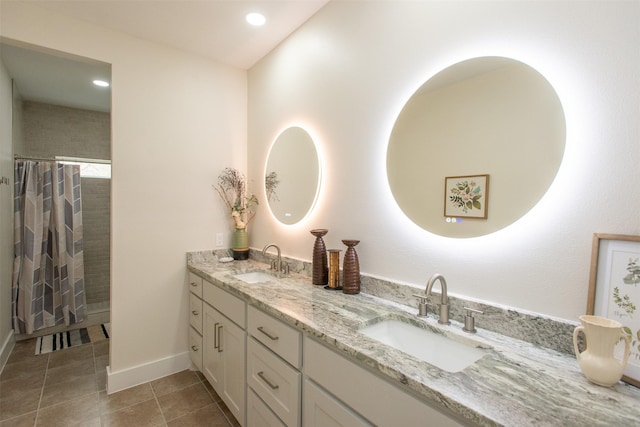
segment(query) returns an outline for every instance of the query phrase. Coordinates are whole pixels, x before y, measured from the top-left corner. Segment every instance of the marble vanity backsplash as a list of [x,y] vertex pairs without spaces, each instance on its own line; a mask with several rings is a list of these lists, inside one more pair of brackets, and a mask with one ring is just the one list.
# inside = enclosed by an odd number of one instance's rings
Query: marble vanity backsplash
[[[514,308],[461,298],[449,295],[450,317],[453,322],[463,323],[465,314],[464,307],[469,307],[485,312],[476,316],[476,328],[489,330],[516,339],[531,343],[535,345],[564,353],[573,355],[573,330],[579,323],[562,320]],[[361,292],[403,305],[415,308],[417,314],[417,299],[412,295],[424,293],[424,285],[414,286],[376,277],[361,273]],[[231,250],[216,250],[187,253],[188,261],[192,260],[200,262],[215,261],[219,258],[231,256]],[[312,263],[284,257],[283,262],[289,263],[290,271],[312,277]],[[273,254],[263,255],[261,251],[250,249],[250,258],[267,264],[273,259]],[[437,307],[430,301],[429,308],[430,313],[438,313]],[[425,276],[425,285],[428,278]]]
[[[475,328],[481,328],[546,348],[573,355],[573,332],[579,322],[569,322],[514,308],[496,305],[478,301],[456,297],[449,294],[450,320],[464,323],[465,307],[481,310],[484,314],[475,314]],[[415,308],[417,314],[417,298],[412,295],[424,293],[425,289],[361,274],[361,291],[369,294]],[[438,313],[437,303],[429,302],[429,313]]]

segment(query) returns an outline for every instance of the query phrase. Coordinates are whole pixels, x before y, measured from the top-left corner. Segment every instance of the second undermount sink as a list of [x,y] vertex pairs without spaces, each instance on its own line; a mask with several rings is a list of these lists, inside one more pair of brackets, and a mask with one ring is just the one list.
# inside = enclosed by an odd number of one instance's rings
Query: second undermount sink
[[255,271],[233,275],[233,277],[240,280],[250,284],[267,282],[272,281],[276,279],[276,277],[268,273],[260,271]]
[[460,342],[440,334],[403,321],[392,319],[387,319],[360,329],[359,332],[377,341],[395,348],[446,371],[451,372],[458,372],[471,365],[487,354],[486,350],[477,347],[478,344],[471,340],[467,342]]

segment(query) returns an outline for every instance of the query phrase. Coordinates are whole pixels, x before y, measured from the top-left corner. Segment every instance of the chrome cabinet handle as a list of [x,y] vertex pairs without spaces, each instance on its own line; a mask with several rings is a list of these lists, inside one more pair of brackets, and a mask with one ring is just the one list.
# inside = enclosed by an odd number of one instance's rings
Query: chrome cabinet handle
[[275,390],[279,388],[279,385],[275,384],[274,384],[266,378],[263,371],[261,371],[256,374],[273,390]]
[[214,349],[218,349],[219,345],[218,338],[218,328],[219,324],[217,321],[214,325]]
[[216,333],[218,342],[217,349],[218,347],[218,352],[222,352],[223,351],[221,343],[221,333],[223,326],[222,324],[216,324],[217,326]]
[[198,314],[199,316],[199,312],[196,310],[192,310],[192,314],[197,316]]
[[198,346],[194,345],[192,345],[191,348],[193,351],[197,351],[199,350]]
[[197,284],[194,282],[190,282],[190,285],[194,287],[197,287]]
[[274,341],[278,340],[280,338],[277,336],[271,335],[271,334],[264,330],[263,326],[260,326],[256,329],[265,335],[270,339]]

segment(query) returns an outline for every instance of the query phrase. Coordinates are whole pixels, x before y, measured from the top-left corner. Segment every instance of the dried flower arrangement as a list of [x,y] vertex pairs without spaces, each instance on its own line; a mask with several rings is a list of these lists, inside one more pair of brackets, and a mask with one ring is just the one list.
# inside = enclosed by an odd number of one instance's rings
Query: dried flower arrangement
[[254,217],[256,212],[256,208],[259,203],[257,197],[253,194],[247,197],[247,183],[244,175],[236,169],[226,167],[218,177],[218,182],[214,187],[229,210],[234,221],[234,225],[236,229],[245,229]]

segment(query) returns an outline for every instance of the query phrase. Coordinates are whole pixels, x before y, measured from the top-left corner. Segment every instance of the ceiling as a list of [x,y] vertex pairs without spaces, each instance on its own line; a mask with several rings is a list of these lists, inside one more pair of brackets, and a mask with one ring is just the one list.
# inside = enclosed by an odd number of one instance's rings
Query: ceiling
[[[96,25],[193,53],[241,69],[250,68],[326,4],[329,0],[109,0],[80,1],[76,0],[21,0],[55,13],[90,22]],[[24,99],[102,111],[109,111],[110,97],[107,90],[98,90],[84,82],[91,81],[100,73],[110,74],[110,65],[52,52],[36,52],[21,46],[2,44],[0,50],[4,64]],[[244,17],[248,12],[261,12],[268,20],[263,27],[252,27],[247,24]]]
[[95,79],[110,81],[111,68],[109,64],[63,54],[59,52],[47,51],[23,45],[18,46],[6,43],[0,43],[0,56],[5,67],[23,100],[40,102],[50,104],[89,110],[106,112],[110,111],[110,89],[95,86],[91,83]]

